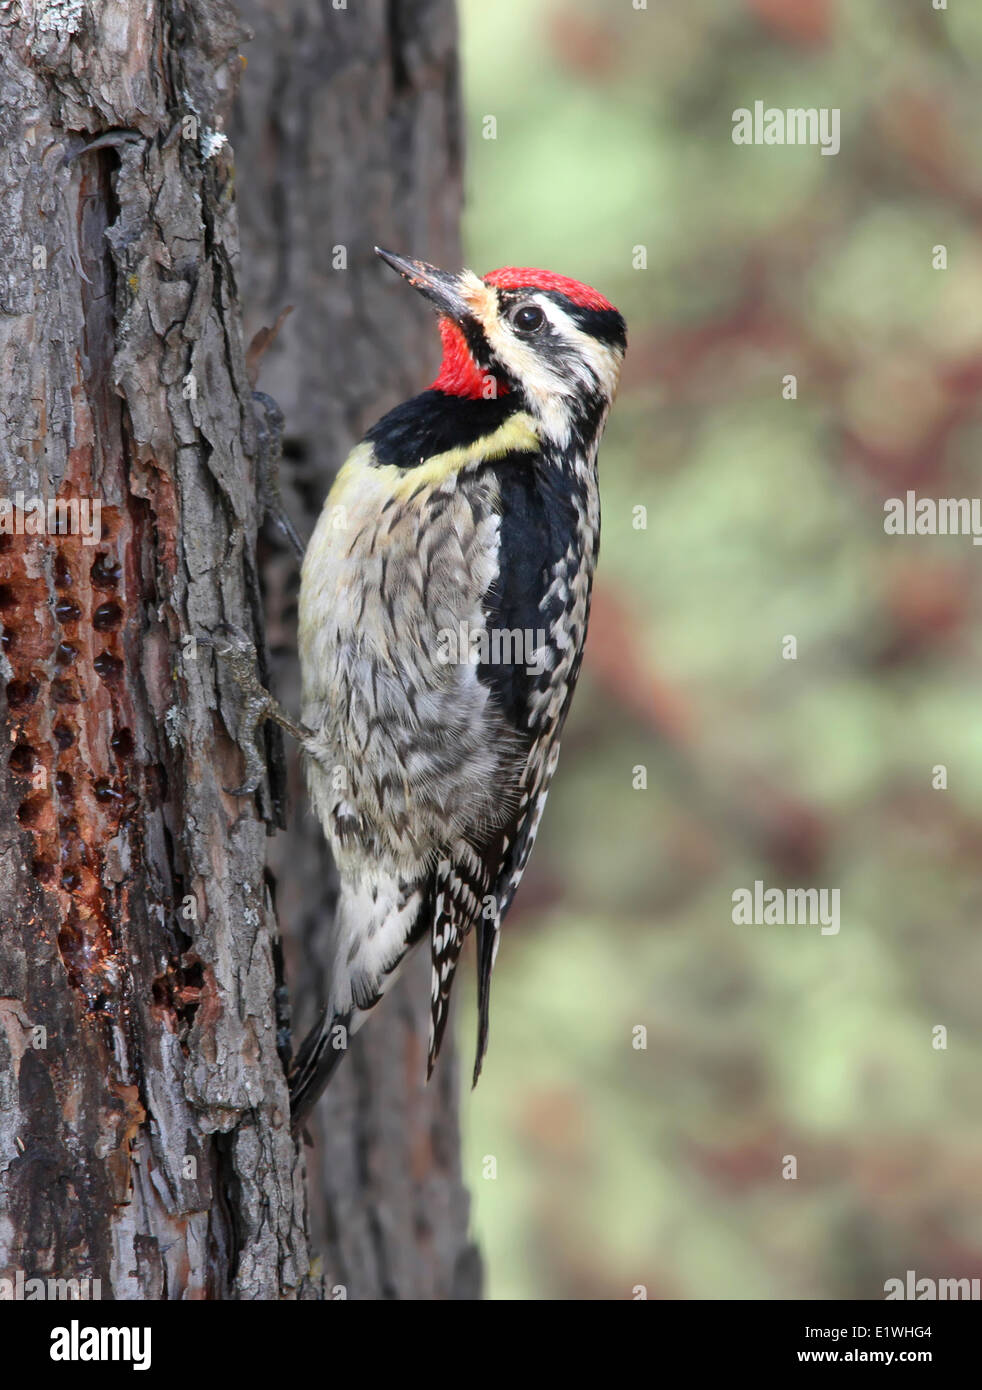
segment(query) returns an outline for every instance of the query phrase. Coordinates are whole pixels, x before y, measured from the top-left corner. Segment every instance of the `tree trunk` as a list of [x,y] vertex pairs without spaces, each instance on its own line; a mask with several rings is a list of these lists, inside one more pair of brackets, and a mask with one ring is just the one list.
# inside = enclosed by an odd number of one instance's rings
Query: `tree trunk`
[[[307,0],[242,0],[242,16],[255,34],[229,128],[237,160],[243,310],[250,335],[295,305],[262,365],[261,387],[275,397],[285,414],[283,492],[301,536],[309,536],[334,473],[364,429],[385,410],[419,389],[435,374],[439,347],[432,313],[372,255],[373,242],[458,267],[461,193],[460,119],[453,0],[363,0],[343,11]],[[321,1257],[328,1290],[341,1286],[350,1297],[476,1298],[480,1291],[480,1262],[467,1238],[468,1204],[460,1173],[456,1060],[449,1035],[431,1084],[424,1084],[428,1018],[429,964],[424,947],[352,1045],[310,1127],[316,1145],[308,1152],[312,1246]],[[321,829],[307,808],[297,753],[290,749],[291,822],[270,846],[298,1040],[313,1020],[322,996],[326,934],[337,886]],[[261,555],[274,690],[292,712],[300,711],[299,676],[296,654],[296,560],[269,526]]]
[[[271,779],[253,798],[228,795],[244,772],[234,740],[240,698],[205,646],[193,642],[230,620],[259,638],[264,600],[275,617],[276,646],[294,649],[289,627],[295,571],[270,543],[257,570],[257,430],[241,337],[232,151],[220,131],[242,65],[238,18],[223,0],[38,2],[0,12],[0,607],[6,733],[0,791],[0,1275],[99,1280],[102,1298],[316,1298],[342,1284],[350,1297],[474,1295],[477,1263],[466,1241],[451,1068],[425,1092],[425,970],[390,998],[340,1072],[312,1169],[314,1230],[325,1260],[310,1278],[301,1161],[290,1136],[283,1064],[289,1040],[266,835],[284,814],[277,738],[266,735]],[[292,2],[284,19],[269,0],[269,46],[254,44],[234,173],[247,212],[250,313],[268,323],[288,297],[302,305],[270,355],[263,384],[287,411],[287,451],[307,515],[318,504],[330,470],[368,415],[416,386],[421,323],[399,333],[416,307],[379,286],[365,254],[373,234],[454,258],[457,199],[456,82],[450,5],[375,4],[344,12]],[[319,830],[297,824],[275,855],[300,1024],[309,1020],[329,895]],[[326,243],[347,242],[352,270],[331,278]],[[296,709],[289,674],[278,660],[273,683]],[[62,515],[37,516],[47,502],[62,503]]]
[[[0,260],[0,366],[5,524],[0,561],[6,732],[2,794],[0,981],[0,1264],[8,1274],[99,1279],[102,1298],[295,1297],[308,1271],[301,1167],[291,1138],[275,1007],[279,950],[264,865],[271,797],[229,797],[243,766],[233,740],[238,700],[207,651],[184,641],[228,619],[259,628],[254,462],[256,431],[240,336],[230,149],[213,135],[239,67],[237,18],[221,0],[151,6],[137,0],[110,0],[98,6],[47,3],[5,10],[0,19]],[[34,499],[85,502],[100,510],[101,532],[29,535]]]

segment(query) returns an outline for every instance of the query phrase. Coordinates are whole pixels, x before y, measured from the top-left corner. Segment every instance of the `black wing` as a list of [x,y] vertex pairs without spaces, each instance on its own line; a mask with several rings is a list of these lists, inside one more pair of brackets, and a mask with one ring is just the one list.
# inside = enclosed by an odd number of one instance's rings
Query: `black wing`
[[[445,1027],[450,988],[464,938],[473,925],[477,927],[479,1028],[473,1080],[476,1085],[487,1046],[491,976],[502,922],[528,863],[558,753],[559,738],[579,672],[586,612],[580,633],[571,632],[568,620],[573,601],[573,578],[583,560],[572,481],[545,466],[538,455],[514,454],[498,463],[502,515],[498,580],[484,600],[487,630],[521,636],[498,651],[498,657],[478,666],[478,676],[492,692],[502,713],[528,748],[518,787],[512,789],[514,806],[505,824],[479,838],[461,840],[438,869],[437,909],[434,915],[431,1068]],[[576,643],[561,680],[555,669],[566,642]]]

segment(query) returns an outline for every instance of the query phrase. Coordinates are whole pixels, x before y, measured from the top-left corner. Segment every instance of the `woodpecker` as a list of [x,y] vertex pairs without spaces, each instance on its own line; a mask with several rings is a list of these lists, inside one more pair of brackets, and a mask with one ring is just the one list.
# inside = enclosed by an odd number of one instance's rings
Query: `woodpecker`
[[626,323],[599,292],[558,274],[524,267],[455,274],[376,248],[376,253],[436,308],[443,349],[441,368],[431,387],[387,413],[354,449],[336,477],[303,560],[299,605],[302,729],[279,719],[303,738],[309,793],[337,862],[341,887],[329,954],[326,1009],[297,1055],[290,1077],[293,1126],[299,1128],[343,1055],[345,1044],[392,983],[412,948],[428,936],[432,960],[429,1077],[444,1035],[454,974],[465,937],[476,931],[479,1025],[473,1078],[476,1085],[487,1046],[491,976],[503,921],[524,873],[540,823],[583,653],[601,525],[595,456],[626,352]]

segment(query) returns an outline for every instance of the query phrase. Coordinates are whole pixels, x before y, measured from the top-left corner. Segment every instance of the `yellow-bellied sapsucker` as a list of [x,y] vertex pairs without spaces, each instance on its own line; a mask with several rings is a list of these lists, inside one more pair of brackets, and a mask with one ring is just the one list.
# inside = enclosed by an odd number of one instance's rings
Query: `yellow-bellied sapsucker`
[[598,444],[618,381],[627,339],[623,317],[594,289],[551,272],[522,268],[456,275],[379,250],[378,254],[437,308],[444,353],[439,375],[428,390],[390,411],[368,433],[340,469],[305,555],[300,592],[300,651],[303,685],[302,732],[310,794],[338,865],[341,889],[331,945],[326,1010],[298,1053],[290,1081],[294,1125],[302,1122],[343,1053],[337,1041],[355,1030],[382,996],[412,947],[428,936],[432,954],[430,1072],[441,1044],[456,963],[467,933],[477,930],[479,1028],[474,1081],[487,1047],[490,980],[503,920],[526,868],[559,754],[559,740],[581,664],[599,541]]

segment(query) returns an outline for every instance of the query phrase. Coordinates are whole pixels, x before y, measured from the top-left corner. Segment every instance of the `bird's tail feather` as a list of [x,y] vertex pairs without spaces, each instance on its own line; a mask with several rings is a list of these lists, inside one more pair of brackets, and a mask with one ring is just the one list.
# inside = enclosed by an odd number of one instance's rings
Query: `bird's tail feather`
[[491,979],[500,935],[500,914],[492,921],[479,921],[477,931],[478,1009],[478,1036],[472,1080],[472,1087],[476,1087],[482,1068],[483,1061],[488,1047]]
[[328,1005],[301,1045],[290,1073],[291,1120],[294,1132],[299,1132],[344,1055],[350,1038],[398,977],[409,951],[418,942],[430,920],[420,912],[423,896],[419,885],[394,882],[389,892],[342,889],[333,930],[333,954]]
[[351,1012],[338,1017],[331,1009],[325,1009],[316,1025],[306,1037],[297,1055],[289,1077],[291,1123],[294,1133],[299,1132],[346,1052],[352,1021]]

